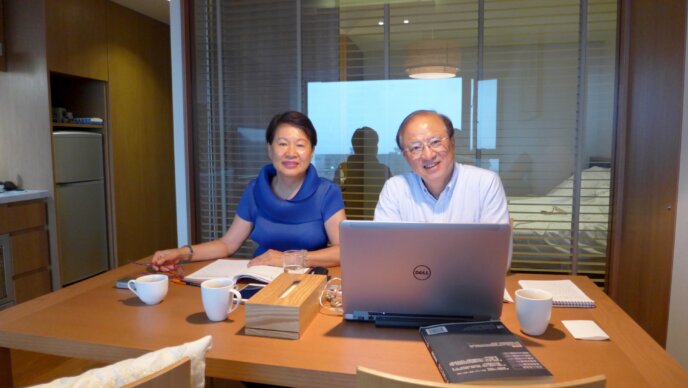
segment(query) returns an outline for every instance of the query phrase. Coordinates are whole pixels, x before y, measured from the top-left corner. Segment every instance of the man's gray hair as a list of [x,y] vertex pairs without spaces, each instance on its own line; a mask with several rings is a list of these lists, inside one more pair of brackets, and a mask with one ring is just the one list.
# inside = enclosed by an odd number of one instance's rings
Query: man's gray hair
[[449,117],[443,114],[437,112],[433,110],[416,110],[408,115],[401,123],[397,132],[396,139],[397,144],[400,150],[404,150],[401,143],[401,136],[406,127],[411,120],[417,116],[422,115],[434,115],[440,118],[444,123],[447,134],[450,139],[454,136],[454,126]]

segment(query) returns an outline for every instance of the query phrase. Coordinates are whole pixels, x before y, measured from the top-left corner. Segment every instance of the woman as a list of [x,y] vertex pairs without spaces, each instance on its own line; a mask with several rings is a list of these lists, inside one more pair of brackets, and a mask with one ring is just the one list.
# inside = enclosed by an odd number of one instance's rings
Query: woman
[[330,181],[319,177],[311,162],[317,141],[316,131],[308,117],[298,112],[289,111],[278,115],[272,119],[266,131],[267,152],[272,163],[263,167],[257,178],[249,183],[239,202],[236,215],[229,229],[221,239],[195,245],[155,252],[152,261],[153,268],[169,271],[182,259],[192,261],[228,257],[235,253],[249,236],[259,245],[249,266],[260,265],[282,266],[282,251],[293,249],[307,249],[305,265],[311,267],[320,266],[327,267],[339,265],[339,223],[345,219],[344,205],[340,189]]

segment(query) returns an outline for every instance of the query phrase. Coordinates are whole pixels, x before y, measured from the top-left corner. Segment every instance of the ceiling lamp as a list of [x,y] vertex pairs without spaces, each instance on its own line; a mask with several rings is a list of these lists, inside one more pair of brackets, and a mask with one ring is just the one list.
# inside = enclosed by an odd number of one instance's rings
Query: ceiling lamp
[[413,42],[407,46],[406,65],[406,72],[411,78],[422,79],[433,79],[450,78],[455,77],[460,70],[460,49],[458,43],[453,43],[446,40],[434,40],[423,40]]

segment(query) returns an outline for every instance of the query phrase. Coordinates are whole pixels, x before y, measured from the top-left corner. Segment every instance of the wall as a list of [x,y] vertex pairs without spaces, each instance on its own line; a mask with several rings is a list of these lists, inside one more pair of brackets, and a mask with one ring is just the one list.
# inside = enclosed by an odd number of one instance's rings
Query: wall
[[169,26],[150,18],[146,17],[109,1],[107,7],[110,138],[112,175],[114,183],[114,204],[116,231],[117,257],[119,265],[150,255],[156,250],[176,246],[175,188],[174,181],[170,44]]
[[21,182],[23,187],[35,189],[49,189],[52,185],[52,177],[51,166],[50,112],[48,94],[47,64],[44,53],[45,47],[44,29],[35,26],[42,15],[42,1],[19,1],[5,0],[5,13],[8,55],[8,72],[0,72],[0,136],[0,178]]
[[[673,264],[673,273],[667,339],[667,350],[681,363],[683,367],[688,369],[688,330],[688,304],[686,300],[688,296],[688,221],[688,172],[688,78],[684,78],[683,115],[679,180],[678,202],[676,211],[677,217]],[[686,60],[684,75],[688,73],[688,60]]]
[[[45,22],[43,0],[4,0],[6,46],[7,50],[7,72],[0,72],[0,163],[0,180],[11,180],[27,189],[42,189],[51,191],[48,201],[48,217],[50,230],[55,230],[54,190],[52,172],[52,156],[47,66],[45,51]],[[53,277],[58,275],[60,270],[56,267],[57,243],[55,233],[50,233],[51,256],[53,260]],[[53,284],[60,284],[53,278]]]

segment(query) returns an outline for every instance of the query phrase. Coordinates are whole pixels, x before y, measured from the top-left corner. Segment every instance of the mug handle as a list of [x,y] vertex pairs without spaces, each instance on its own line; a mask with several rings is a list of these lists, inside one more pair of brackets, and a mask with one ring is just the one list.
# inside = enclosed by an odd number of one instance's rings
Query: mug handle
[[228,291],[234,295],[234,296],[232,304],[229,307],[229,309],[227,313],[228,314],[232,312],[238,308],[241,302],[242,298],[240,292],[235,289],[231,289]]
[[[139,296],[135,288],[135,281],[136,280],[132,279],[127,282],[127,286],[135,295]],[[134,285],[134,288],[132,288],[132,285]]]

